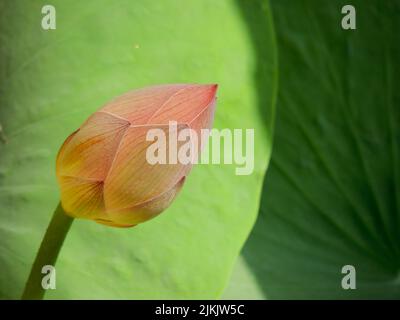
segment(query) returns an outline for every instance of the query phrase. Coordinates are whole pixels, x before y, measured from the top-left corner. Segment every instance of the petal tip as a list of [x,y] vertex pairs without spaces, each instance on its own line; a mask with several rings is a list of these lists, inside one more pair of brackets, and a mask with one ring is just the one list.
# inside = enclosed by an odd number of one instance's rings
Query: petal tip
[[214,97],[218,89],[219,85],[215,83],[210,84],[206,85],[206,86],[210,88],[210,91],[213,93]]

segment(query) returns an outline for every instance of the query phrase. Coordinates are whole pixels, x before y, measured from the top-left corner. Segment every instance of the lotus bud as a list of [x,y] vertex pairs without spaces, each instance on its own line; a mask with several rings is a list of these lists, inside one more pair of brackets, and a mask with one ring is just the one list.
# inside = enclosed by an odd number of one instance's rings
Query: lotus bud
[[[176,136],[183,130],[189,128],[201,137],[200,130],[212,128],[216,97],[217,85],[199,85],[178,84],[154,86],[129,92],[114,99],[92,115],[74,132],[65,140],[57,156],[56,173],[61,192],[61,203],[65,212],[72,217],[90,219],[102,224],[118,227],[130,227],[152,218],[160,213],[170,205],[183,185],[186,177],[191,169],[192,163],[150,163],[146,157],[147,150],[155,141],[148,141],[147,134],[151,129],[158,129],[165,133],[167,154],[169,150],[168,136]],[[175,127],[170,125],[176,123]]]

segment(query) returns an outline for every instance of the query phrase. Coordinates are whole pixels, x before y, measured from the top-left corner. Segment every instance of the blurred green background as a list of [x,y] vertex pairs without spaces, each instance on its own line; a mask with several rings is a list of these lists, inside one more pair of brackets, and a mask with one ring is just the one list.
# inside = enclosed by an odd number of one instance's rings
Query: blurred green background
[[[400,1],[314,1],[280,0],[271,2],[279,51],[279,89],[273,151],[270,165],[265,178],[258,220],[246,244],[233,274],[233,278],[225,294],[227,298],[311,299],[400,298],[400,92],[397,88],[400,77]],[[341,29],[342,7],[350,3],[356,10],[356,30]],[[342,290],[341,281],[345,275],[340,272],[345,265],[353,265],[356,271],[356,290]]]
[[[400,115],[399,102],[400,0],[354,0],[351,4],[356,8],[357,30],[343,30],[341,9],[348,2],[336,0],[175,0],[145,1],[137,0],[55,1],[0,0],[0,124],[2,128],[0,146],[0,299],[19,298],[41,239],[59,198],[54,172],[55,156],[63,140],[93,112],[113,97],[134,88],[161,83],[219,83],[215,128],[255,128],[255,172],[250,176],[235,176],[235,166],[198,165],[192,171],[182,192],[170,208],[157,218],[135,228],[122,230],[105,227],[89,221],[75,221],[63,247],[57,265],[57,289],[48,292],[45,298],[180,299],[400,298]],[[57,30],[41,29],[41,8],[46,4],[53,4],[57,13]],[[342,290],[343,265],[353,265],[357,272],[357,290]]]

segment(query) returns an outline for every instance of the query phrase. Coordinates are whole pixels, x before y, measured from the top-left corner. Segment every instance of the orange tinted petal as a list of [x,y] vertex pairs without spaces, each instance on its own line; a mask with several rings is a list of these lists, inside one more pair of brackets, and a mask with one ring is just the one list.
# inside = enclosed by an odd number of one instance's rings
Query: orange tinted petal
[[175,94],[167,101],[164,104],[148,121],[148,123],[161,124],[166,124],[173,119],[179,123],[190,123],[207,109],[214,98],[217,89],[217,85],[191,85],[179,91]]
[[[185,173],[186,166],[179,163],[173,164],[150,164],[146,158],[146,153],[149,146],[155,142],[146,140],[146,136],[149,129],[160,129],[166,138],[166,154],[168,157],[169,151],[168,137],[171,132],[168,125],[160,126],[148,125],[137,127],[133,126],[128,129],[122,141],[108,176],[105,181],[104,192],[105,201],[107,210],[110,211],[133,206],[147,201],[169,190],[182,178]],[[180,131],[188,127],[184,125],[178,125],[175,134],[179,134]],[[182,143],[180,143],[176,146],[179,148]]]
[[74,217],[85,218],[90,219],[104,213],[103,188],[103,183],[100,181],[83,179],[72,177],[59,177],[58,179],[61,190],[61,202],[64,210],[70,215]]
[[168,207],[169,207],[182,187],[186,178],[184,176],[174,187],[160,195],[148,201],[141,204],[135,206],[113,211],[107,212],[107,219],[96,219],[96,222],[107,225],[111,226],[120,227],[130,227],[148,220],[156,216]]
[[208,107],[204,109],[200,114],[189,123],[190,128],[194,130],[197,134],[197,148],[194,149],[196,153],[193,157],[193,159],[197,159],[201,150],[201,148],[205,146],[208,139],[208,134],[203,140],[203,135],[201,132],[202,129],[211,129],[213,123],[214,115],[216,100],[214,97],[208,106]]
[[129,121],[134,125],[146,124],[152,115],[160,109],[165,102],[178,92],[189,85],[179,84],[174,85],[166,85],[154,86],[136,90],[127,93],[116,98],[104,106],[100,111],[106,111],[119,116]]
[[65,152],[66,149],[69,143],[79,130],[78,128],[76,131],[75,131],[66,138],[61,147],[57,155],[56,162],[56,171],[57,173],[61,171],[61,167],[60,166],[62,162],[61,159],[63,159]]
[[115,116],[106,113],[98,112],[91,116],[73,136],[69,140],[62,148],[59,155],[57,163],[57,174],[60,176],[70,176],[100,180],[104,179],[107,174],[119,144],[124,133],[129,126],[129,122],[115,117]]

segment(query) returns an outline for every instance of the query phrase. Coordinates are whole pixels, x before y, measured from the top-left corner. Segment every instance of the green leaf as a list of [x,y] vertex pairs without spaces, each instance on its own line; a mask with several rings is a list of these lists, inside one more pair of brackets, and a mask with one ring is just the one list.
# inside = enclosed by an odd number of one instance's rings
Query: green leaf
[[[47,298],[213,298],[219,297],[227,281],[234,262],[256,218],[263,179],[270,153],[276,82],[276,66],[275,47],[267,1],[247,2],[244,6],[258,18],[263,12],[263,19],[256,22],[263,31],[263,42],[255,44],[238,6],[234,1],[222,0],[182,1],[178,0],[148,1],[113,1],[109,0],[69,1],[53,0],[57,15],[57,30],[41,30],[41,8],[47,1],[0,1],[0,122],[5,143],[0,141],[0,298],[19,298],[36,253],[59,197],[54,171],[56,154],[64,139],[92,113],[110,99],[131,89],[159,83],[216,83],[220,85],[215,128],[255,128],[255,170],[251,176],[235,176],[235,165],[197,165],[189,176],[182,191],[172,206],[157,218],[131,229],[116,229],[81,220],[75,221],[61,251],[57,265],[57,289],[47,293]],[[262,46],[264,55],[260,66],[257,47]]]
[[[284,1],[271,1],[277,34],[280,68],[280,88],[274,146],[270,167],[266,175],[259,219],[242,253],[248,272],[257,279],[257,285],[263,294],[252,294],[252,298],[400,298],[400,91],[396,89],[400,81],[400,38],[400,1],[351,1],[357,12],[357,30],[345,30],[341,29],[341,9],[348,1]],[[353,265],[356,271],[356,290],[342,290],[342,267],[346,265]],[[231,284],[229,295],[242,288]],[[238,265],[236,276],[242,274]],[[242,293],[241,298],[250,296]]]

